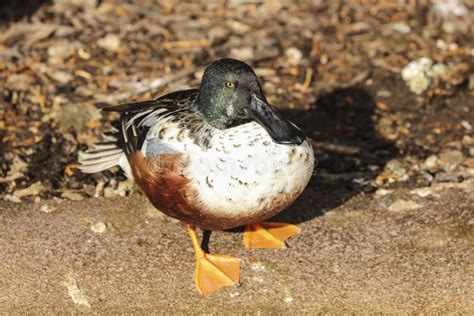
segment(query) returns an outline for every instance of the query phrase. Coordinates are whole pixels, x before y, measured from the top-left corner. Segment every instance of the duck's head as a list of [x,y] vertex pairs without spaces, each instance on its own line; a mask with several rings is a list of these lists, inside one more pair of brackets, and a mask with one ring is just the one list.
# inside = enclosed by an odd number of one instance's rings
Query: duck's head
[[194,104],[196,108],[213,127],[220,129],[225,129],[254,121],[263,126],[274,141],[281,144],[301,144],[306,138],[304,133],[292,123],[286,119],[272,106],[268,103],[263,93],[257,77],[251,67],[244,62],[233,59],[220,59],[208,66],[204,73],[198,96]]

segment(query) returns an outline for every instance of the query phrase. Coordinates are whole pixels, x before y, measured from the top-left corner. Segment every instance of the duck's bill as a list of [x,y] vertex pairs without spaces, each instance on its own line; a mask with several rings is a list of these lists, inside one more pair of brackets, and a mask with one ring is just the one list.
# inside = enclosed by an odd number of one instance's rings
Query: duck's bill
[[278,110],[252,93],[252,100],[250,104],[250,108],[248,112],[249,116],[262,126],[267,131],[274,142],[281,144],[301,144],[306,138],[305,134],[296,126],[288,120],[284,118]]

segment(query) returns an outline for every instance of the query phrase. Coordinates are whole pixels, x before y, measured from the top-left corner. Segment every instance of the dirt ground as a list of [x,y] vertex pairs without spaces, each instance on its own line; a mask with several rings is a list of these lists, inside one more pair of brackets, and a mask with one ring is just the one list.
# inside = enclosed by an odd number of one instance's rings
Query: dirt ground
[[[445,0],[393,1],[208,1],[198,2],[134,0],[128,1],[108,0],[2,1],[0,11],[0,310],[9,312],[58,313],[182,311],[209,312],[374,312],[397,313],[452,312],[473,314],[474,148],[474,7],[471,1]],[[118,168],[94,175],[83,175],[77,168],[77,157],[107,129],[114,114],[100,112],[100,108],[125,102],[150,99],[171,91],[198,86],[204,67],[216,58],[232,57],[244,60],[255,69],[268,100],[303,129],[312,140],[316,159],[316,172],[300,200],[278,218],[301,225],[304,233],[292,240],[286,251],[246,251],[241,245],[241,235],[234,232],[215,232],[211,239],[211,251],[235,254],[243,259],[242,284],[202,300],[196,293],[192,282],[193,256],[189,241],[178,224],[154,211]]]
[[[22,314],[107,313],[217,313],[339,313],[343,312],[401,314],[444,313],[469,314],[474,313],[474,222],[472,218],[474,199],[474,182],[453,187],[437,186],[410,191],[399,189],[391,193],[360,194],[323,215],[300,224],[303,232],[289,242],[289,248],[284,250],[246,250],[242,245],[242,234],[238,232],[216,232],[211,235],[210,250],[216,253],[236,255],[242,259],[240,287],[230,287],[204,298],[196,292],[193,281],[194,255],[188,238],[180,224],[156,212],[141,195],[113,199],[97,198],[77,202],[51,201],[35,205],[7,203],[0,204],[0,222],[2,258],[0,268],[0,303],[3,312]],[[310,190],[280,218],[300,223],[300,215],[315,209],[310,199],[324,199],[320,192]]]

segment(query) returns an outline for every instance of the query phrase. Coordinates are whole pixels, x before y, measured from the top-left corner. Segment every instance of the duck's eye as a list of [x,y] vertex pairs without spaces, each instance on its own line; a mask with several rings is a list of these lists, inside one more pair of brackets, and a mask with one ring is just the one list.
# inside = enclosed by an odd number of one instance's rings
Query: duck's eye
[[226,87],[230,89],[234,89],[235,87],[235,83],[233,82],[228,81],[227,83],[226,81]]

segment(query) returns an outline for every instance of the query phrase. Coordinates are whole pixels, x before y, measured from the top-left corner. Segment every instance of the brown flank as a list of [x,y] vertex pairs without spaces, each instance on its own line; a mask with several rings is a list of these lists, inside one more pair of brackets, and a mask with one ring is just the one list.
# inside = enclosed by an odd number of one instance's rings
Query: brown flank
[[203,229],[214,230],[222,230],[257,222],[261,221],[269,217],[274,215],[293,202],[300,192],[294,192],[294,194],[282,194],[264,209],[255,214],[245,216],[225,217],[217,216],[208,211],[199,199],[197,191],[190,186],[190,181],[184,176],[183,171],[188,163],[183,154],[164,154],[160,155],[159,159],[153,158],[145,158],[141,152],[137,151],[129,156],[129,160],[136,183],[144,192],[152,204],[159,210],[167,215]]

